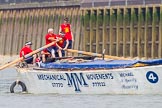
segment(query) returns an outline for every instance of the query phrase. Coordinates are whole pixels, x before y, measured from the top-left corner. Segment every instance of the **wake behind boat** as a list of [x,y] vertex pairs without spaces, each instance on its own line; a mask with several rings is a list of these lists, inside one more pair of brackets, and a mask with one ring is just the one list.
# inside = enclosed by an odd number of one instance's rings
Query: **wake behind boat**
[[[34,93],[36,94],[41,93],[45,93],[68,94],[162,94],[162,80],[161,82],[162,74],[162,59],[142,60],[107,60],[89,59],[91,60],[78,59],[69,59],[57,60],[56,62],[46,63],[41,63],[39,67],[31,67],[17,68],[19,76],[18,83],[22,84],[23,91],[27,91],[29,93]],[[11,86],[11,90],[13,93],[14,86]]]

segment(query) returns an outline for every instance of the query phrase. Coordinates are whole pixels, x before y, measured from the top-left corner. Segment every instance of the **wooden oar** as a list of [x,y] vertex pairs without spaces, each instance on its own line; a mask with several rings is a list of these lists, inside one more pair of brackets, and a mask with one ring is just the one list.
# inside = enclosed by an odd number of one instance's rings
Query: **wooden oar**
[[[51,43],[40,48],[36,50],[35,50],[32,52],[26,55],[25,56],[25,58],[29,57],[32,56],[32,55],[37,53],[43,50],[44,49],[45,49],[51,46],[57,42],[58,41],[53,41],[55,42],[51,42]],[[1,70],[10,66],[14,64],[23,60],[24,58],[24,57],[21,57],[11,62],[0,67],[0,71]]]
[[[102,54],[95,53],[82,51],[70,49],[66,49],[66,51],[74,53],[82,54],[87,55],[93,56],[102,57]],[[131,60],[126,58],[114,56],[108,55],[104,55],[104,58],[106,58],[118,60]]]

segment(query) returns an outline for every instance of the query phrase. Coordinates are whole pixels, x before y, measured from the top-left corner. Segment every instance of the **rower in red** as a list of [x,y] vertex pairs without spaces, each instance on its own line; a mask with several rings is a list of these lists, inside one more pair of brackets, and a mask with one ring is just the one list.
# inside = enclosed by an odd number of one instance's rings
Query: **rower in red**
[[[62,57],[66,56],[65,55],[64,47],[65,48],[66,46],[66,50],[69,43],[68,39],[66,38],[64,33],[60,34],[62,35],[57,35],[57,38],[61,40],[58,41],[57,43],[60,48],[58,49],[61,49]],[[64,43],[67,43],[65,47]],[[60,39],[60,38],[61,38],[62,39]]]
[[[61,50],[57,43],[56,43],[51,46],[47,48],[47,50],[51,55],[52,59],[53,58],[57,57],[55,55],[56,52],[58,52],[59,57],[62,57],[61,51],[62,49]],[[56,34],[54,34],[54,31],[51,27],[50,29],[49,27],[48,32],[45,37],[46,43],[46,45],[54,41],[58,41],[57,37],[56,39]]]
[[[20,57],[23,57],[28,54],[32,52],[33,50],[31,48],[32,42],[28,41],[30,42],[26,42],[24,47],[20,50],[20,55],[19,53]],[[36,57],[37,57],[35,53],[33,56],[28,56],[30,57],[25,58],[25,62],[29,64],[33,64],[32,63],[34,64],[36,61]]]

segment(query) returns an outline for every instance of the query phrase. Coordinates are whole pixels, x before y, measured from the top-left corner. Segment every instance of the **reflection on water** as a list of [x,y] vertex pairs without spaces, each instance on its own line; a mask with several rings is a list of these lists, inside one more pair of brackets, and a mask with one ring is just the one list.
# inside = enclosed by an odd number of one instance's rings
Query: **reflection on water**
[[[63,107],[70,108],[161,108],[162,106],[162,95],[67,95],[49,94],[39,94],[15,93],[13,94],[9,92],[10,85],[16,80],[17,76],[17,74],[15,70],[10,68],[11,69],[7,69],[0,71],[0,108],[65,108]],[[17,86],[16,89],[19,89]]]
[[7,69],[1,70],[0,73],[0,94],[4,93],[8,93],[9,92],[9,88],[10,86],[13,82],[14,81],[16,80],[17,76],[16,70],[13,68],[9,68]]

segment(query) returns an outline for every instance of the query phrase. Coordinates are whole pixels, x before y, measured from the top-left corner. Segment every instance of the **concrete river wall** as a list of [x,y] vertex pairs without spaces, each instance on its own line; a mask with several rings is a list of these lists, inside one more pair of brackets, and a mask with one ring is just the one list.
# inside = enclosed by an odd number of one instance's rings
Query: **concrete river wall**
[[33,43],[32,49],[36,49],[44,45],[45,45],[45,39],[44,37],[47,32],[47,29],[50,27],[54,28],[55,33],[58,34],[59,29],[59,25],[63,22],[63,18],[66,16],[70,18],[70,23],[71,23],[75,41],[73,47],[75,49],[93,52],[102,53],[103,49],[105,49],[107,54],[116,56],[133,57],[159,58],[161,58],[162,56],[162,5],[147,5],[143,6],[137,5],[135,6],[101,7],[85,8],[81,8],[78,6],[57,7],[25,8],[1,9],[0,12],[0,55],[15,55],[19,54],[19,51],[26,41],[32,41]]

